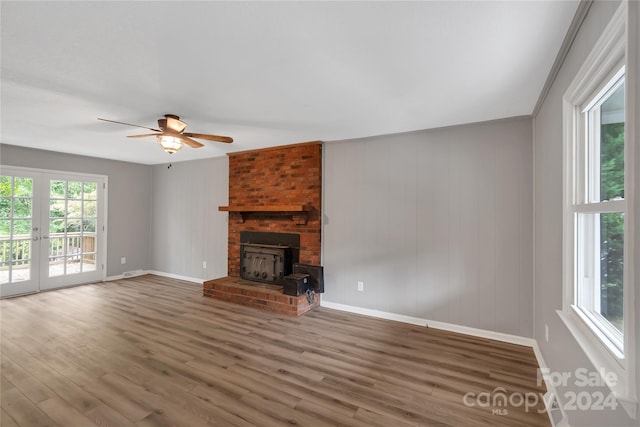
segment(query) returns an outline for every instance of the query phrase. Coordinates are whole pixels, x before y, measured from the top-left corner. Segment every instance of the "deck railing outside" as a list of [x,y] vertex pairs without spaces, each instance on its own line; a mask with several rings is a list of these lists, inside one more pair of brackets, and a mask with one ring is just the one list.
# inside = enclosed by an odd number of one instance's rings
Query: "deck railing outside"
[[[80,261],[83,254],[88,254],[84,257],[83,262],[91,263],[95,262],[95,243],[96,237],[95,233],[86,233],[76,232],[74,233],[52,233],[49,237],[49,252],[48,250],[49,263],[60,261],[63,262],[66,256],[67,262]],[[4,236],[0,238],[0,260],[3,262],[0,268],[7,267],[10,262],[15,266],[24,265],[30,263],[31,257],[31,253],[32,235],[14,235],[12,241]]]

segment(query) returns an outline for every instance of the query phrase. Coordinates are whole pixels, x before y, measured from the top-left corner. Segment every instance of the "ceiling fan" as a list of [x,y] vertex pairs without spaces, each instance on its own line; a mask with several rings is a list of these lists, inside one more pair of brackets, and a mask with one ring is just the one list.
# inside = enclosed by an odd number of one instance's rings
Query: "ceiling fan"
[[233,143],[232,137],[187,132],[183,132],[187,124],[180,120],[179,116],[172,114],[165,114],[164,118],[158,119],[158,125],[159,129],[133,124],[100,118],[98,120],[119,124],[143,128],[153,131],[154,133],[127,136],[131,138],[149,137],[153,136],[157,137],[157,141],[167,153],[172,154],[181,149],[184,144],[188,145],[193,148],[199,148],[205,145],[190,138],[195,138],[226,143]]

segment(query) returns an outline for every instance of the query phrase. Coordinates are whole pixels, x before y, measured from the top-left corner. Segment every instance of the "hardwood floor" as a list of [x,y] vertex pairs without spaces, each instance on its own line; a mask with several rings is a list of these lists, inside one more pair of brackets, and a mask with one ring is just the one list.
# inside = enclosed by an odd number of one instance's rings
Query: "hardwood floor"
[[[538,395],[545,391],[536,385],[536,361],[530,348],[321,308],[294,319],[202,297],[201,285],[155,276],[143,276],[125,280],[77,287],[0,301],[1,337],[1,426],[26,426],[138,426],[363,426],[401,427],[406,426],[549,426],[547,415],[532,407],[527,412],[518,397],[526,393]],[[500,390],[501,386],[514,406],[486,406]]]

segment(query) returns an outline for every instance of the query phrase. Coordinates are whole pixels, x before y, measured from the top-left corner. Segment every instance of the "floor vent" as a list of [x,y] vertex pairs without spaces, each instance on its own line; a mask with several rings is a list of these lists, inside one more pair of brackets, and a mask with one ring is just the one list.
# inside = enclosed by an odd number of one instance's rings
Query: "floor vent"
[[123,273],[123,278],[128,278],[142,275],[145,273],[141,270],[136,270],[132,271],[128,271]]

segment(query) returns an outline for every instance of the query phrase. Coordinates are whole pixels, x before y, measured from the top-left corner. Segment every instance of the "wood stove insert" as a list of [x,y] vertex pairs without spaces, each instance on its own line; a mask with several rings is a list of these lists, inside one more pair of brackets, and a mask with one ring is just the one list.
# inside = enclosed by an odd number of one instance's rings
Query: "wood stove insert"
[[242,231],[240,235],[241,240],[240,267],[241,277],[245,280],[283,285],[285,281],[284,278],[292,273],[292,267],[294,263],[298,262],[300,239],[298,234],[285,233]]

